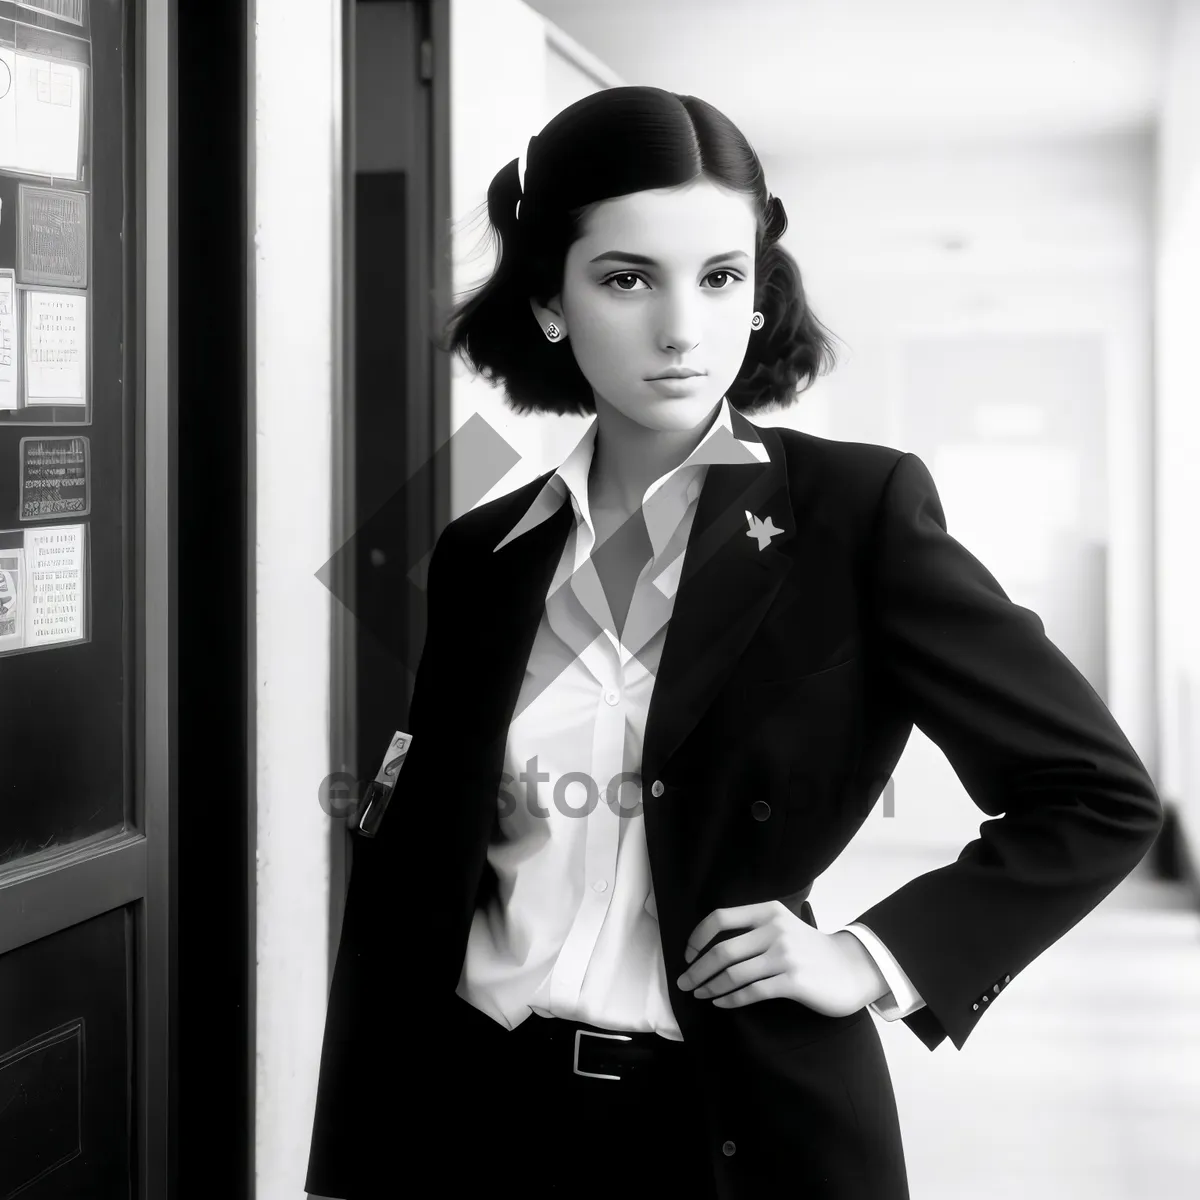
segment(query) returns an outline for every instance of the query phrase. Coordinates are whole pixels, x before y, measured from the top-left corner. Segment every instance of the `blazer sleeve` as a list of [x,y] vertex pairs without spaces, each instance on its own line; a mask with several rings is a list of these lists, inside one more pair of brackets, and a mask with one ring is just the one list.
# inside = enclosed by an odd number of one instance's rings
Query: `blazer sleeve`
[[926,1005],[903,1019],[931,1050],[948,1036],[957,1049],[1016,974],[1081,920],[1133,869],[1152,845],[1162,825],[1161,801],[1143,764],[1094,689],[1047,637],[1038,615],[1010,601],[991,573],[949,534],[935,483],[922,460],[909,452],[896,460],[879,501],[869,573],[870,626],[887,686],[912,720],[943,751],[974,803],[990,818],[953,863],[915,878],[855,919],[884,941]]

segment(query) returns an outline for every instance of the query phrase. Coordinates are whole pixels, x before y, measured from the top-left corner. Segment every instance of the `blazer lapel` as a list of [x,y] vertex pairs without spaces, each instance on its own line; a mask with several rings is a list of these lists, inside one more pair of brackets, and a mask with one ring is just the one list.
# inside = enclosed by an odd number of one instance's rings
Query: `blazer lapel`
[[[731,413],[736,436],[761,439],[771,457],[767,463],[710,465],[701,492],[650,703],[643,750],[643,778],[653,780],[706,711],[768,610],[792,560],[777,547],[794,537],[795,525],[781,440],[770,430],[758,430],[735,410]],[[747,511],[781,531],[762,548],[750,533]]]

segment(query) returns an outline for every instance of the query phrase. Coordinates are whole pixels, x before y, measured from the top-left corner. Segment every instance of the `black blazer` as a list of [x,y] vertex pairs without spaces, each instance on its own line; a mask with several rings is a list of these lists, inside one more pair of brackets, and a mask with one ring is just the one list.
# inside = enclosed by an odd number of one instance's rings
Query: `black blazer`
[[[734,410],[734,433],[764,441],[770,463],[708,467],[648,715],[642,768],[644,820],[672,1009],[702,1073],[696,1120],[705,1122],[720,1196],[748,1198],[786,1187],[800,1194],[890,1200],[908,1195],[890,1079],[870,1010],[832,1019],[782,997],[725,1010],[676,989],[688,933],[714,908],[779,898],[815,925],[807,894],[863,823],[892,773],[915,723],[942,749],[976,805],[990,818],[954,862],[916,878],[856,918],[879,934],[927,1004],[905,1021],[931,1050],[948,1037],[958,1049],[1019,971],[1084,917],[1143,857],[1161,828],[1161,805],[1146,770],[1097,694],[1047,637],[1037,615],[1012,603],[990,573],[948,533],[937,490],[921,459],[894,449],[754,426]],[[548,475],[450,522],[430,561],[428,630],[410,711],[411,751],[377,839],[357,842],[329,1004],[307,1189],[339,1198],[390,1194],[400,1172],[433,1168],[451,1191],[453,1154],[471,1151],[470,1126],[495,1084],[438,1042],[437,1023],[454,998],[473,912],[496,881],[486,860],[508,727],[549,586],[570,527],[570,506],[494,554],[493,548],[523,514]],[[763,550],[747,534],[746,510],[782,529]]]

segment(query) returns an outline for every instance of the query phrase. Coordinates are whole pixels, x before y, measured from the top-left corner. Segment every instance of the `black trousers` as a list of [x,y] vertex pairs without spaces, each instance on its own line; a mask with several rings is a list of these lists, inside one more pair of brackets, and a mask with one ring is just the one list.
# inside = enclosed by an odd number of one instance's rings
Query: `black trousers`
[[456,996],[443,1039],[442,1124],[449,1136],[436,1157],[442,1165],[437,1182],[439,1194],[473,1196],[573,1197],[577,1200],[655,1200],[659,1197],[685,1196],[692,1200],[717,1200],[705,1131],[698,1127],[691,1059],[684,1045],[649,1033],[613,1035],[594,1026],[532,1014],[511,1031]]

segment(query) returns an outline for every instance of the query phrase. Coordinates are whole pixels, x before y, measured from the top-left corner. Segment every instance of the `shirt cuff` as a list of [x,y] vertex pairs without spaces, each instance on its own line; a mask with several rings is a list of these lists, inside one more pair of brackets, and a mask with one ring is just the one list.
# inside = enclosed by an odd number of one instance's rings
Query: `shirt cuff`
[[885,1021],[894,1021],[908,1016],[924,1007],[924,1002],[901,967],[881,940],[868,928],[860,923],[853,923],[843,928],[856,936],[874,960],[889,987],[890,991],[868,1006]]

